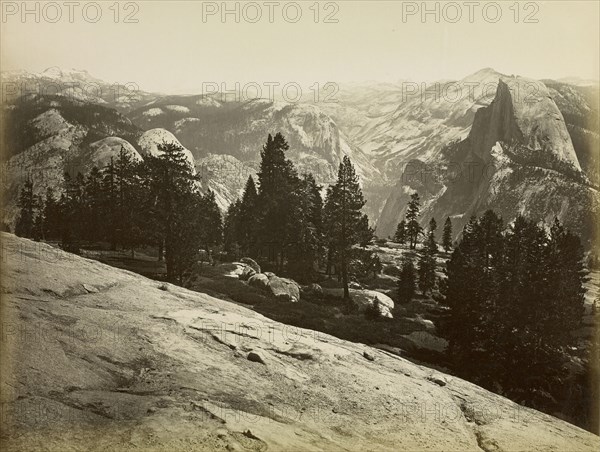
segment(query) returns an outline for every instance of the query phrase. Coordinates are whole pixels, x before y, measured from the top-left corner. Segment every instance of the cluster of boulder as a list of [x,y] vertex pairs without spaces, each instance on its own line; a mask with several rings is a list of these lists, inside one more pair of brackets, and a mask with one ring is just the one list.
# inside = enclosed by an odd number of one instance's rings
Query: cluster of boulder
[[[323,289],[320,285],[315,283],[302,287],[292,279],[280,277],[271,272],[262,272],[258,263],[251,258],[245,257],[232,264],[230,275],[246,282],[251,286],[272,294],[276,299],[287,302],[299,302],[302,293],[320,296],[326,293],[336,296],[343,296],[343,289]],[[356,283],[350,287],[351,296],[359,311],[364,312],[370,307],[376,307],[381,317],[393,318],[394,302],[388,295],[372,290],[363,289]]]
[[242,258],[239,263],[245,265],[238,277],[242,280],[247,281],[249,285],[270,293],[276,298],[282,301],[291,302],[298,302],[300,299],[300,286],[293,280],[276,276],[273,272],[261,272],[260,266],[252,258]]

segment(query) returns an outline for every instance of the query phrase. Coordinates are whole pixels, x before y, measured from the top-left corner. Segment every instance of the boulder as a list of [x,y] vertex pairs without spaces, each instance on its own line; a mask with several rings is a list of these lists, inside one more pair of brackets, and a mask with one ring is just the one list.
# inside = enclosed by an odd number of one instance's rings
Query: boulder
[[241,274],[239,275],[239,279],[245,281],[256,274],[256,272],[252,267],[248,266],[246,266],[243,270]]
[[323,295],[323,289],[319,284],[313,283],[309,285],[302,288],[302,289],[304,293],[312,295],[317,296]]
[[289,302],[298,302],[300,299],[300,292],[299,285],[294,281],[290,279],[275,276],[270,278],[268,282],[268,288],[271,293],[278,299]]
[[231,263],[222,263],[216,266],[215,271],[219,274],[229,277],[239,278],[243,271],[247,266],[239,262],[235,262]]
[[245,264],[250,267],[256,272],[254,273],[261,273],[261,269],[257,262],[254,260],[248,257],[244,257],[240,259],[241,263]]
[[269,283],[269,279],[265,274],[261,273],[257,273],[257,274],[252,275],[248,280],[249,285],[263,290],[267,290],[268,288]]
[[250,351],[247,357],[248,360],[254,362],[265,364],[265,362],[264,358],[261,353],[254,351]]
[[363,289],[365,290],[351,290],[350,294],[353,301],[358,306],[359,312],[363,312],[370,306],[377,305],[379,312],[382,317],[393,318],[392,312],[394,308],[394,301],[388,296],[378,291]]
[[276,276],[273,272],[264,272],[264,276],[265,275],[270,279]]
[[434,335],[426,331],[414,331],[408,335],[401,336],[411,342],[406,347],[407,349],[424,350],[433,351],[442,353],[448,348],[448,342],[444,339]]

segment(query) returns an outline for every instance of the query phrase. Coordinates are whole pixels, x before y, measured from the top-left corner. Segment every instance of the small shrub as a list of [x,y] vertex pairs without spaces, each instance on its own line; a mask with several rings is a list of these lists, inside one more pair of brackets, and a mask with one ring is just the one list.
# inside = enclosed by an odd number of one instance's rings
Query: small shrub
[[365,318],[369,319],[370,320],[377,320],[382,317],[381,316],[379,302],[379,300],[375,299],[373,303],[367,307],[364,313]]

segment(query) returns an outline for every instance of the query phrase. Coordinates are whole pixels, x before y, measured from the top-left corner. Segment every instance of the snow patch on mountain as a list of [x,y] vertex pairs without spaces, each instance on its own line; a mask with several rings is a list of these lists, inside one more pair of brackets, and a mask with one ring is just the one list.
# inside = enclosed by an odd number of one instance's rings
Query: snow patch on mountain
[[142,113],[144,116],[151,117],[157,116],[165,113],[164,112],[161,108],[150,108]]
[[191,110],[187,107],[180,105],[167,105],[165,108],[172,111],[176,112],[185,113],[189,113],[190,111]]
[[198,122],[200,121],[200,119],[195,117],[187,117],[176,121],[174,124],[176,132],[178,132],[189,123]]

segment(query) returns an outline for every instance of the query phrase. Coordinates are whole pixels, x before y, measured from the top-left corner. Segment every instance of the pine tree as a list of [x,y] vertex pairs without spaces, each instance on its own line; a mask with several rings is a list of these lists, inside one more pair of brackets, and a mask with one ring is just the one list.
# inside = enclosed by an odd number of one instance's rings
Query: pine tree
[[424,295],[431,291],[435,287],[436,281],[436,262],[435,257],[437,253],[437,244],[435,240],[435,231],[437,227],[436,220],[432,218],[429,224],[428,239],[422,251],[418,266],[419,280],[419,287]]
[[96,241],[102,239],[103,220],[104,222],[103,211],[102,173],[97,167],[93,167],[86,179],[85,184],[85,208],[85,228],[86,238],[92,241]]
[[435,238],[435,232],[437,228],[437,224],[436,219],[432,217],[429,223],[428,236],[428,241],[427,245],[435,252],[437,252],[437,244]]
[[234,261],[241,257],[240,237],[242,237],[242,233],[241,229],[242,223],[240,220],[241,205],[241,201],[239,199],[231,203],[226,213],[224,223],[224,250]]
[[24,185],[21,189],[18,201],[18,205],[20,209],[20,212],[15,225],[15,234],[21,237],[32,238],[34,231],[34,219],[37,207],[37,199],[34,193],[33,181],[29,178],[24,184]]
[[410,302],[414,297],[416,293],[416,272],[412,258],[408,255],[404,255],[401,265],[399,278],[398,279],[398,294],[397,299],[400,304],[405,304]]
[[46,240],[55,240],[60,238],[61,232],[61,215],[60,206],[54,194],[54,190],[49,186],[46,191],[44,206],[44,236]]
[[452,223],[450,217],[447,217],[447,218],[444,224],[442,240],[442,245],[445,251],[448,252],[452,249]]
[[315,266],[319,264],[323,257],[324,252],[323,207],[323,200],[321,194],[322,187],[317,184],[315,179],[312,174],[303,175],[303,185],[306,195],[309,199],[309,207],[308,222],[314,231],[315,241]]
[[139,165],[125,150],[122,145],[117,158],[114,162],[114,187],[116,191],[116,205],[114,210],[117,216],[117,232],[119,241],[123,249],[129,249],[133,258],[135,254],[135,248],[141,244],[144,240],[142,230],[142,217],[146,212],[141,208],[143,204],[143,199],[146,195],[142,187],[142,183],[140,176]]
[[493,375],[496,369],[496,363],[489,359],[489,344],[492,343],[493,318],[502,318],[503,314],[499,312],[496,302],[498,295],[498,268],[502,262],[502,220],[491,211],[487,211],[481,219],[473,217],[464,227],[461,241],[452,254],[446,266],[447,281],[444,288],[445,302],[450,308],[450,316],[440,324],[441,331],[449,341],[449,352],[457,367],[466,375],[471,377],[476,376],[484,380]]
[[[165,238],[167,273],[168,278],[177,281],[180,285],[184,285],[199,257],[199,251],[203,243],[202,225],[205,220],[202,211],[205,199],[198,191],[191,189],[182,191],[172,198],[173,204],[179,209],[174,215],[170,216],[171,225]],[[191,169],[186,160],[185,164]]]
[[328,191],[328,195],[325,205],[326,216],[327,220],[326,233],[330,239],[330,245],[335,251],[335,256],[339,267],[344,290],[344,298],[349,300],[348,277],[348,266],[351,256],[351,250],[353,246],[358,244],[364,239],[361,227],[364,227],[364,217],[361,210],[365,203],[356,173],[349,157],[345,156],[339,166],[337,182]]
[[329,279],[331,278],[334,266],[337,259],[337,251],[335,247],[335,242],[334,237],[329,234],[329,231],[335,226],[335,219],[333,216],[335,213],[327,201],[332,198],[333,186],[331,185],[327,188],[322,218],[323,218],[324,244],[326,249],[326,273]]
[[406,216],[406,225],[407,235],[411,249],[415,249],[418,242],[419,235],[423,232],[418,220],[420,209],[420,201],[418,193],[413,193],[411,196],[411,200],[409,201]]
[[200,215],[202,211],[202,198],[196,187],[196,179],[181,146],[174,143],[163,143],[158,146],[160,154],[156,157],[147,157],[145,161],[147,168],[149,180],[149,208],[152,219],[146,223],[159,243],[164,243],[165,257],[168,280],[183,282],[191,267],[197,259],[199,250],[202,245],[202,236]]
[[281,133],[277,133],[274,138],[270,134],[261,153],[261,162],[258,174],[259,188],[258,199],[260,242],[266,249],[268,260],[275,263],[278,271],[282,271],[285,260],[285,252],[288,246],[294,240],[289,236],[294,220],[292,213],[294,209],[294,196],[299,180],[292,162],[285,157],[285,152],[290,148]]
[[79,253],[81,240],[85,237],[86,217],[85,188],[85,179],[82,173],[78,173],[76,177],[72,178],[69,173],[65,173],[64,178],[64,192],[61,198],[61,228],[62,232],[61,235],[62,247],[67,251]]
[[374,229],[369,226],[369,220],[367,215],[363,214],[360,219],[357,225],[357,230],[356,232],[358,240],[358,244],[362,247],[368,246],[372,241],[374,237]]
[[398,223],[396,231],[394,236],[394,240],[398,243],[402,245],[406,244],[407,236],[407,228],[406,221],[403,219]]
[[213,249],[221,244],[223,240],[223,228],[221,211],[216,201],[215,194],[211,189],[204,196],[202,200],[202,216],[201,220],[203,248],[211,256]]
[[33,240],[38,241],[45,239],[45,226],[44,207],[43,200],[41,196],[36,196],[36,201],[37,211],[35,215],[33,224],[32,235]]
[[118,235],[118,225],[120,221],[118,217],[119,211],[117,203],[118,199],[114,159],[112,156],[110,162],[102,171],[101,197],[102,203],[101,209],[103,218],[102,227],[102,234],[105,239],[109,241],[112,251],[116,250]]
[[258,195],[253,178],[249,175],[241,201],[238,221],[240,222],[239,233],[240,233],[239,244],[242,253],[246,256],[257,257],[258,253],[259,220],[258,201]]
[[290,243],[287,270],[290,275],[299,281],[306,283],[314,281],[316,276],[318,263],[322,252],[322,201],[318,187],[312,175],[304,175],[298,183],[292,203],[293,207],[293,216],[295,220],[290,226]]

